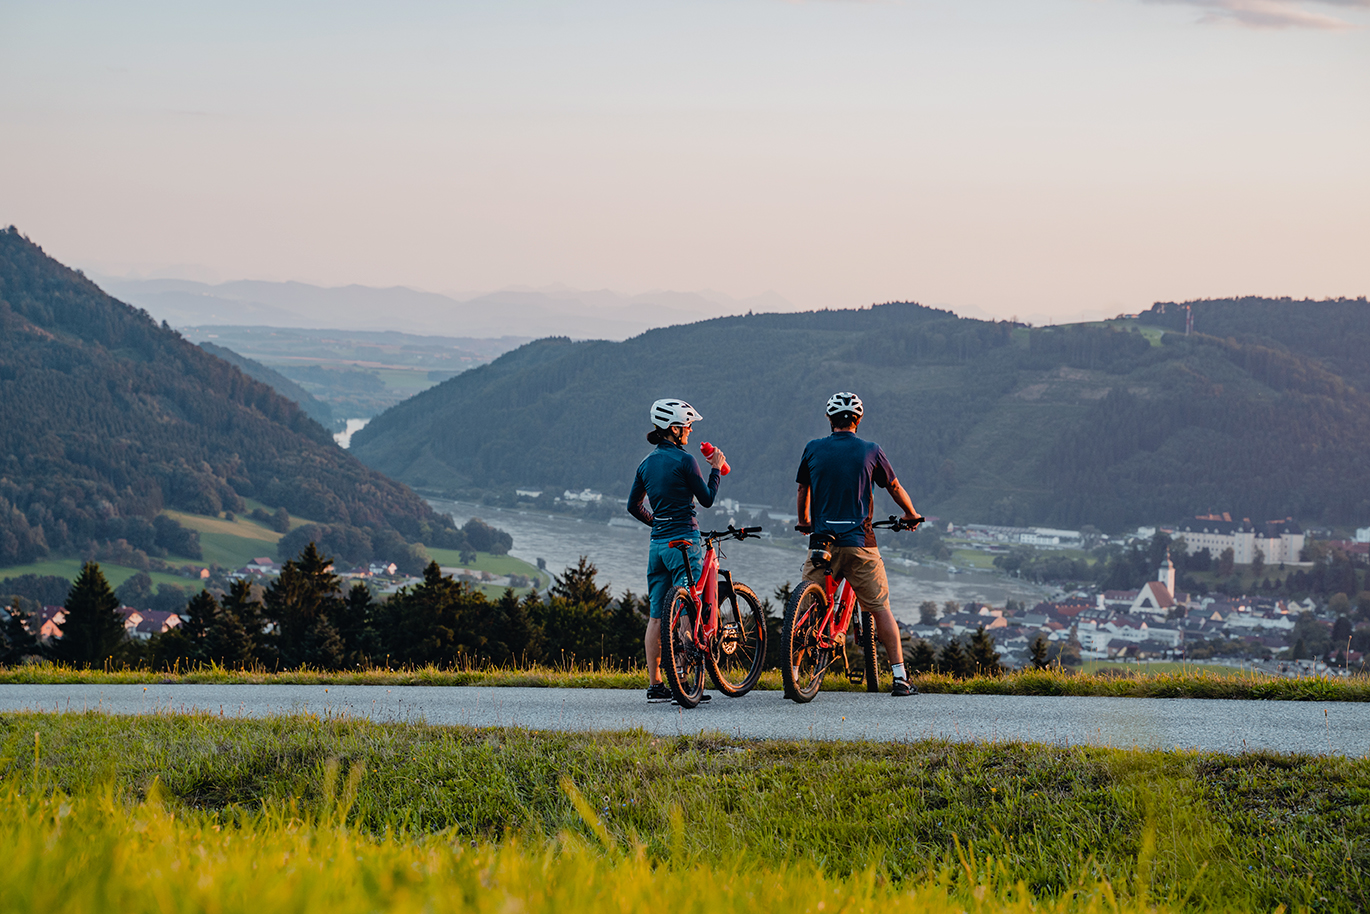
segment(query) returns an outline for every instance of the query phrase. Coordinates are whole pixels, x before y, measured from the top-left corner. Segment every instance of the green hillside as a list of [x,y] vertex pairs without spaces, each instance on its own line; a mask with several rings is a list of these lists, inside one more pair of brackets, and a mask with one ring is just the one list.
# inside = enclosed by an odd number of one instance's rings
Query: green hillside
[[346,562],[381,557],[420,569],[422,556],[406,542],[458,549],[470,546],[465,535],[408,488],[367,467],[334,443],[329,432],[274,390],[191,343],[144,312],[110,298],[78,272],[65,268],[12,228],[0,232],[0,568],[71,555],[137,552],[149,557],[241,558],[240,544],[197,537],[175,517],[245,513],[251,504],[321,520],[320,537]]
[[[352,452],[370,465],[413,486],[437,490],[592,487],[622,498],[644,453],[648,405],[659,396],[683,396],[705,414],[695,436],[724,448],[734,469],[722,493],[748,503],[792,505],[795,467],[806,439],[827,433],[821,405],[834,390],[854,389],[868,405],[862,435],[883,444],[919,508],[967,521],[1098,526],[1105,531],[1217,509],[1248,515],[1362,524],[1370,519],[1370,396],[1336,372],[1349,366],[1308,352],[1317,334],[1301,329],[1302,351],[1261,340],[1189,335],[1140,320],[1046,328],[965,319],[917,304],[896,303],[849,311],[748,315],[655,330],[621,343],[539,340],[418,395],[376,418],[353,438]],[[1344,322],[1370,334],[1370,308],[1362,301],[1344,306]],[[1284,322],[1306,328],[1322,318],[1297,303],[1285,303]]]
[[245,374],[266,384],[301,407],[312,418],[329,431],[341,431],[339,425],[329,405],[317,399],[299,384],[272,368],[223,346],[207,341],[199,342],[200,347],[215,356],[236,366]]

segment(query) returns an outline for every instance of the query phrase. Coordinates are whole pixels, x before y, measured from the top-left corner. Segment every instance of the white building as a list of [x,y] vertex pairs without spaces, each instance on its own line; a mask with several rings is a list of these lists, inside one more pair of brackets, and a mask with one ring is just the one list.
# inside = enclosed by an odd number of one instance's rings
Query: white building
[[1174,534],[1184,539],[1191,555],[1206,547],[1215,560],[1227,549],[1232,548],[1235,563],[1245,565],[1253,563],[1256,549],[1260,550],[1265,564],[1298,564],[1305,541],[1304,532],[1291,518],[1254,525],[1249,519],[1234,522],[1225,514],[1220,517],[1215,515],[1204,516],[1178,525]]

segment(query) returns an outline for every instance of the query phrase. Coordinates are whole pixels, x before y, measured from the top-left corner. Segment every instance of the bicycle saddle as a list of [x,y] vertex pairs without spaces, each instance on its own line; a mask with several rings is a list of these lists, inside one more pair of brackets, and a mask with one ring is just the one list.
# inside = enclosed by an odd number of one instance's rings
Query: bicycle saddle
[[809,559],[816,568],[827,568],[833,559],[831,550],[836,538],[832,534],[824,533],[822,534],[815,534],[810,537],[810,546]]

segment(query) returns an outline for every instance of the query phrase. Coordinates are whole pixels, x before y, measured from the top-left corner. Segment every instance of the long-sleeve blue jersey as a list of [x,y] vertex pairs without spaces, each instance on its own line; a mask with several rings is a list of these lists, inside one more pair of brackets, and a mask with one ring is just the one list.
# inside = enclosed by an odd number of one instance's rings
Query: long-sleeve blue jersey
[[[704,507],[712,507],[721,479],[719,470],[713,467],[706,482],[694,457],[676,444],[665,441],[646,457],[638,467],[628,501],[628,510],[635,518],[652,527],[652,539],[668,539],[686,535],[698,530],[694,506],[695,499]],[[650,499],[651,511],[644,504],[644,499]]]

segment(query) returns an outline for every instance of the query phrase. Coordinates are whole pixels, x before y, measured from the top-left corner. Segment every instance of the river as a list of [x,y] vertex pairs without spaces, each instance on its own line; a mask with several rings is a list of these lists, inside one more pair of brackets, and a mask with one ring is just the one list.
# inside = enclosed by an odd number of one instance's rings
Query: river
[[[621,527],[559,515],[433,499],[428,500],[435,510],[450,515],[459,526],[472,517],[479,517],[513,536],[512,555],[534,564],[543,558],[549,571],[556,574],[585,555],[598,568],[600,582],[609,584],[615,594],[628,590],[644,593],[649,530],[644,527]],[[897,619],[909,624],[918,622],[918,604],[925,600],[987,603],[1000,606],[1010,597],[1032,605],[1048,595],[1045,589],[997,574],[969,573],[949,574],[945,567],[930,565],[906,567],[887,560],[893,611]],[[724,543],[722,567],[733,571],[736,580],[751,587],[761,597],[772,597],[776,588],[787,582],[798,582],[803,551],[774,545],[762,540]]]

